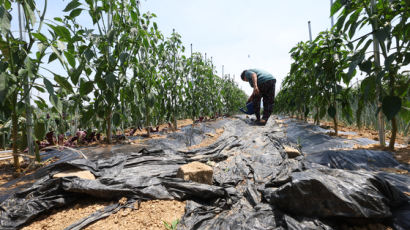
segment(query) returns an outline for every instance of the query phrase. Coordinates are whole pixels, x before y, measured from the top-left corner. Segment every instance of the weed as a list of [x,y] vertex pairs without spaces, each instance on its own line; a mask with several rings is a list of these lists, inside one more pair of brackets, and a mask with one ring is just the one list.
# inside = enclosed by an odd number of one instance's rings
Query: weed
[[179,223],[179,219],[175,219],[177,220],[172,221],[172,223],[168,223],[167,221],[163,221],[164,225],[167,230],[176,230],[177,228],[177,224]]

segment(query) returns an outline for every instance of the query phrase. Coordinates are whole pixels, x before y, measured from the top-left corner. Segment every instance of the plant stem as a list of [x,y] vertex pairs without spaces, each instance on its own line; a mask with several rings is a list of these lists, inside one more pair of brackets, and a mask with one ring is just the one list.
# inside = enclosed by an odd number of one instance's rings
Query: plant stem
[[12,134],[13,144],[12,146],[13,150],[13,154],[14,166],[17,172],[20,172],[20,164],[17,149],[18,128],[18,119],[16,105],[17,97],[17,93],[14,93],[13,97],[12,99],[14,103],[12,105]]
[[110,107],[108,113],[108,114],[106,118],[106,123],[107,127],[106,131],[107,141],[108,144],[111,144],[112,140],[111,135],[112,129],[111,131],[112,127],[111,123],[112,117],[112,112]]
[[39,152],[39,146],[37,140],[35,143],[35,156],[37,161],[40,162],[41,162],[41,160]]
[[389,145],[389,149],[392,150],[394,150],[395,141],[397,132],[397,122],[395,117],[393,117],[391,123],[392,121],[392,135],[390,139]]

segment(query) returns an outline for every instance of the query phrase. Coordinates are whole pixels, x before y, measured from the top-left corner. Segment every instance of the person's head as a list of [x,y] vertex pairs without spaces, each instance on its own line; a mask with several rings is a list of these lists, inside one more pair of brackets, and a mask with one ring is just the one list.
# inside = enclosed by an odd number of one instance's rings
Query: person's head
[[246,79],[245,74],[246,70],[244,70],[241,74],[241,78],[243,81],[247,81],[247,77]]

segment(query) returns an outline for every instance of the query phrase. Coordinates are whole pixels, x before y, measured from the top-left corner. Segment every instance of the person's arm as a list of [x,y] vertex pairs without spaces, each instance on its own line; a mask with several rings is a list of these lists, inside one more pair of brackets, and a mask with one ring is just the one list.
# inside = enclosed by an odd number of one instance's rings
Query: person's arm
[[246,104],[251,103],[249,102],[253,101],[254,95],[253,93],[248,99]]
[[253,93],[253,95],[258,95],[259,93],[258,85],[257,84],[257,77],[256,73],[252,73],[252,80],[254,88]]

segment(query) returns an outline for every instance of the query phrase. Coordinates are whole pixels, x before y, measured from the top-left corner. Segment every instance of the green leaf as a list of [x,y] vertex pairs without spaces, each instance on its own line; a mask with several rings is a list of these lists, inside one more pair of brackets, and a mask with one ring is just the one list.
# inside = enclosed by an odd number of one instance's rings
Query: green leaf
[[70,52],[66,51],[65,50],[64,54],[66,58],[68,63],[74,68],[75,68],[76,62],[74,57]]
[[390,31],[389,27],[384,27],[384,28],[377,30],[376,30],[375,34],[379,42],[379,43],[383,43],[389,35]]
[[63,11],[66,12],[70,11],[82,5],[81,4],[78,0],[74,0],[72,1],[67,5]]
[[360,64],[359,65],[360,70],[367,73],[368,74],[370,74],[372,67],[372,62],[369,60],[367,60],[365,61]]
[[84,52],[85,58],[89,61],[94,57],[94,53],[90,50],[92,49],[87,48]]
[[[36,20],[36,16],[34,12],[35,8],[34,2],[31,2],[34,4],[29,5],[31,4],[23,4],[22,7],[23,5],[23,9],[26,19],[27,17],[29,21],[32,25],[33,26],[35,25],[37,18]],[[29,3],[31,1],[25,1]]]
[[57,59],[58,58],[57,54],[53,52],[53,53],[50,54],[48,62],[49,63]]
[[94,77],[94,80],[97,85],[98,88],[102,90],[105,90],[107,87],[106,80],[101,77],[102,75],[102,71],[101,69],[97,69],[97,71]]
[[40,141],[44,139],[46,134],[46,125],[45,121],[41,119],[39,120],[37,119],[34,124],[34,135],[36,139],[36,140]]
[[46,78],[44,78],[43,81],[46,88],[50,95],[54,95],[55,94],[54,89],[54,87],[50,81]]
[[399,112],[401,108],[402,102],[400,98],[396,96],[387,96],[383,98],[382,103],[382,110],[383,112],[386,116],[388,120],[390,120],[396,116]]
[[115,84],[117,80],[116,76],[112,73],[108,73],[105,77],[106,84],[111,88],[114,88]]
[[179,219],[177,219],[173,221],[172,224],[172,229],[176,229],[177,224],[179,223]]
[[136,13],[133,11],[131,11],[130,14],[133,21],[133,22],[137,22],[138,21],[138,17],[137,13]]
[[107,103],[111,105],[114,104],[116,98],[115,97],[114,93],[110,90],[106,90],[105,93],[105,99],[107,102]]
[[407,65],[410,64],[410,52],[406,52],[408,53],[404,54],[405,58],[403,62],[403,65]]
[[393,62],[397,57],[398,56],[397,52],[395,53],[394,53],[388,56],[385,60],[385,69],[386,67],[389,71],[390,69],[390,67]]
[[42,93],[46,93],[46,91],[43,87],[37,86],[33,86],[36,90]]
[[339,31],[341,30],[344,24],[346,19],[346,15],[342,15],[341,18],[340,16],[336,24],[336,30]]
[[331,7],[331,16],[332,16],[342,8],[342,3],[341,5],[340,0],[336,0]]
[[10,23],[12,18],[8,11],[2,6],[0,4],[0,30],[1,34],[7,34],[10,30]]
[[64,21],[59,17],[54,17],[53,19],[56,21],[63,23]]
[[342,113],[343,117],[347,120],[349,124],[352,124],[353,122],[353,112],[351,108],[350,103],[344,103],[342,109]]
[[120,54],[120,60],[121,66],[124,65],[124,64],[129,56],[127,52],[124,52]]
[[81,96],[85,96],[92,92],[93,91],[93,87],[94,83],[91,81],[87,81],[87,82],[83,80],[81,80],[80,85],[80,94]]
[[62,105],[61,101],[58,96],[57,96],[53,94],[49,96],[51,97],[49,98],[51,103],[53,106],[57,111],[57,112],[61,114],[62,112]]
[[43,98],[39,97],[38,98],[37,96],[38,100],[34,100],[34,101],[39,109],[43,110],[47,108],[48,108],[47,104]]
[[0,73],[1,73],[5,72],[8,67],[8,63],[6,62],[4,62],[0,61]]
[[6,98],[7,92],[8,87],[7,80],[8,79],[5,72],[4,72],[0,74],[0,104],[1,106],[4,102]]
[[335,107],[331,105],[330,107],[329,105],[328,111],[327,111],[329,116],[333,118],[336,116],[336,108]]
[[65,62],[62,57],[61,54],[61,52],[57,50],[54,46],[51,46],[51,48],[53,51],[53,52],[57,57],[60,61],[60,62],[65,64]]
[[363,53],[359,52],[360,53],[356,53],[352,58],[352,60],[349,66],[348,74],[349,76],[353,76],[354,70],[356,69],[357,65],[363,61],[364,57],[365,57]]
[[107,39],[110,44],[114,43],[113,42],[116,34],[117,34],[117,30],[113,29],[112,29],[108,32]]
[[81,123],[83,124],[87,124],[91,119],[95,113],[95,111],[91,106],[88,111],[87,109],[87,112],[83,113],[83,114],[81,118]]
[[64,40],[67,41],[71,41],[71,36],[70,32],[66,27],[62,26],[55,26],[51,24],[46,24],[51,28],[52,28],[54,32]]
[[114,125],[117,126],[121,125],[120,124],[121,119],[120,118],[120,114],[116,113],[114,113],[113,116],[112,120]]
[[45,36],[41,33],[31,33],[33,37],[37,38],[38,40],[44,43],[47,43],[47,39],[46,36]]
[[8,10],[11,8],[11,2],[9,0],[5,0],[4,3],[5,9]]
[[59,75],[55,74],[54,75],[54,80],[61,86],[65,89],[69,91],[71,93],[73,93],[73,89],[71,85],[67,80],[67,79]]
[[78,16],[82,13],[83,9],[76,9],[72,11],[69,16],[72,18],[74,18]]
[[163,220],[164,225],[167,230],[172,230],[171,226],[168,222],[164,221]]
[[85,63],[83,62],[81,62],[79,66],[77,67],[79,68],[77,68],[72,71],[71,70],[70,78],[73,84],[77,86],[78,80],[85,66]]

